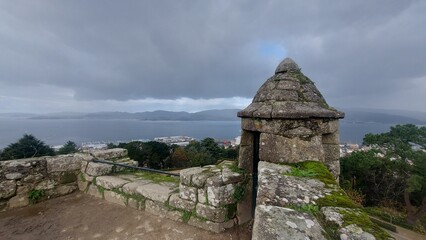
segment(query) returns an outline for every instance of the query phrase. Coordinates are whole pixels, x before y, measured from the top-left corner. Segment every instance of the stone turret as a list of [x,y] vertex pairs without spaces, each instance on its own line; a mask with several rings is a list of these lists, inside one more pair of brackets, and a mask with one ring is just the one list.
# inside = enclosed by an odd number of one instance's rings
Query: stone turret
[[[252,192],[257,189],[257,171],[259,161],[274,163],[292,163],[308,161],[318,161],[324,163],[337,180],[340,172],[339,161],[339,124],[338,120],[344,117],[344,113],[330,107],[312,81],[302,73],[298,65],[291,58],[286,58],[277,67],[274,75],[267,80],[260,88],[253,99],[252,103],[246,108],[238,113],[238,117],[242,118],[242,135],[240,148],[239,167],[243,168],[248,172],[252,173],[253,185]],[[253,200],[247,199],[245,206],[240,206],[247,208]]]

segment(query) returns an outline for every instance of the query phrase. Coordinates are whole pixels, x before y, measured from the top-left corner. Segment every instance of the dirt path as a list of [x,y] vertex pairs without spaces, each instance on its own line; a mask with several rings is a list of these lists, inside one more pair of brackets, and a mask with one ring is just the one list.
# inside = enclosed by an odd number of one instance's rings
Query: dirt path
[[386,231],[393,237],[397,240],[426,240],[426,235],[423,235],[421,234],[410,230],[390,223],[373,216],[369,216],[369,217],[386,223],[392,225],[396,227],[396,232],[395,232],[382,228]]
[[249,231],[241,228],[237,228],[229,230],[221,234],[216,234],[193,227],[186,224],[169,220],[151,215],[143,211],[139,211],[115,205],[99,199],[80,193],[75,193],[70,195],[54,199],[29,207],[0,213],[0,239],[30,239],[32,240],[41,239],[45,240],[52,239],[141,239],[148,240],[152,239],[159,240],[163,239],[190,240],[202,239],[205,240],[239,239],[243,240],[250,239],[251,235]]

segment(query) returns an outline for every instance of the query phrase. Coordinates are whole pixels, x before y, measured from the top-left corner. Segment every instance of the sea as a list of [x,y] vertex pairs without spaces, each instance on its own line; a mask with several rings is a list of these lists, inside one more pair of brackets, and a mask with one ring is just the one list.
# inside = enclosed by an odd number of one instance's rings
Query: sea
[[[31,134],[49,145],[54,146],[61,145],[70,140],[78,144],[92,142],[102,142],[106,143],[111,142],[126,142],[134,140],[148,139],[152,139],[156,137],[175,136],[186,136],[193,137],[200,140],[209,137],[217,139],[233,139],[241,135],[240,121],[151,121],[129,120],[70,119],[39,119],[7,118],[0,118],[0,149],[4,148],[10,144],[15,142],[25,134]],[[387,132],[392,124],[357,122],[348,122],[342,119],[340,122],[340,141],[343,143],[362,143],[363,138],[366,133],[378,133]]]

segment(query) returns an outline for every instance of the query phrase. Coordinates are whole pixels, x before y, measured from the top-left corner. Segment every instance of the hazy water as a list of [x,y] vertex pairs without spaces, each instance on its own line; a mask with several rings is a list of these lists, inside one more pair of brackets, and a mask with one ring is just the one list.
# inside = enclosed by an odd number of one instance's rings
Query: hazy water
[[[153,139],[154,137],[180,135],[184,135],[201,139],[207,137],[211,137],[221,139],[232,139],[240,135],[240,121],[154,121],[120,120],[76,119],[52,120],[14,119],[0,118],[0,150],[9,144],[18,140],[25,133],[32,134],[39,139],[50,145],[60,145],[69,140],[79,143],[83,142],[100,141],[113,142],[121,140],[126,141],[134,139]],[[369,132],[376,133],[385,132],[389,130],[390,124],[368,123],[352,123],[341,121],[341,142],[361,143],[364,135]]]

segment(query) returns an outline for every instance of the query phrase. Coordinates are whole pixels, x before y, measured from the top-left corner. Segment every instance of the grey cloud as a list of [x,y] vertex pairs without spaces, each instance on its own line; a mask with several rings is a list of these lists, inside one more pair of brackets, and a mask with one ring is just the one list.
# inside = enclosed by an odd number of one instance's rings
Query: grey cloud
[[[283,47],[288,55],[297,61],[305,73],[313,79],[331,103],[348,106],[354,105],[353,99],[359,99],[358,104],[368,105],[372,101],[389,98],[390,93],[415,86],[412,79],[426,76],[424,65],[426,61],[426,31],[424,30],[426,3],[422,1],[321,1],[272,1],[53,1],[5,1],[0,3],[0,80],[13,91],[14,86],[38,86],[42,84],[71,89],[76,100],[115,100],[124,101],[148,98],[173,99],[184,97],[193,98],[203,98],[252,97],[261,84],[273,73],[277,59],[262,55],[260,48],[263,43],[272,43]],[[426,88],[424,83],[417,87],[419,91]],[[382,107],[392,107],[384,102]],[[415,102],[406,97],[404,101]]]

